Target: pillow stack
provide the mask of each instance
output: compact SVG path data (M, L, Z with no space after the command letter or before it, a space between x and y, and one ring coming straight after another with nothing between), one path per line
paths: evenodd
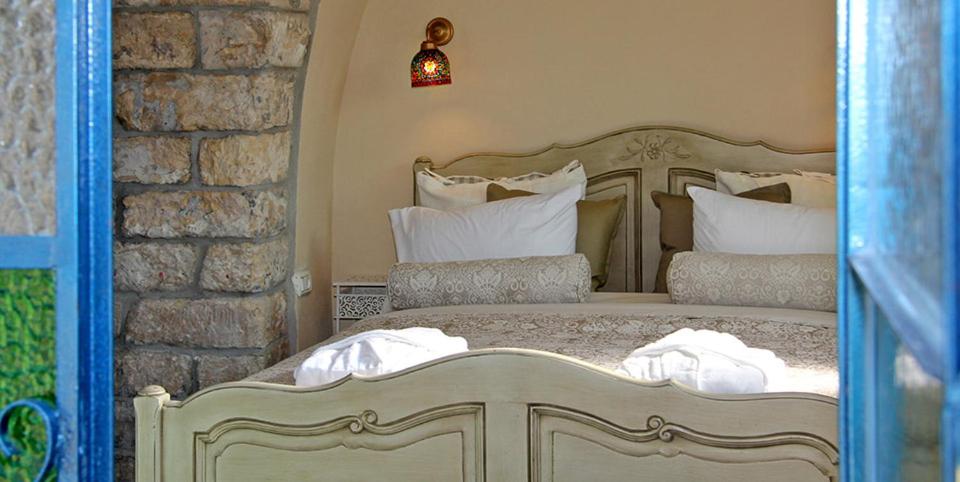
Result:
M599 201L585 201L586 175L579 161L574 161L552 174L532 173L512 178L487 179L475 176L444 177L428 170L417 173L416 178L420 206L391 210L389 214L399 263L416 269L395 270L390 273L405 274L441 271L460 275L479 269L489 270L494 265L480 261L504 260L529 266L531 259L567 256L584 252L590 286L597 288L607 282L609 250L625 205L624 197ZM551 298L523 293L506 298L538 300ZM401 286L403 277L391 275L392 285ZM427 266L422 263L457 263L475 262L443 266ZM497 269L509 269L507 265L496 263ZM571 280L579 277L579 273L569 273ZM560 263L550 266L567 266Z
M653 192L654 201L661 210L661 243L664 253L658 276L658 289L668 288L674 303L718 304L798 308L816 310L835 310L835 263L836 241L835 181L831 175L799 171L795 173L735 173L716 171L718 192L700 187L687 188L690 199ZM695 253L681 256L679 252L691 250Z
M667 293L666 275L672 259L676 253L694 250L693 216L694 202L690 197L670 194L654 190L651 194L654 203L660 211L660 240L662 253L656 277L655 292L662 293ZM781 183L753 189L737 194L738 197L775 203L791 203L791 189L786 183Z
M592 274L592 286L594 291L606 284L609 273L609 257L613 240L621 220L625 203L625 196L619 196L611 199L601 200L581 200L577 202L578 226L576 238L576 252L584 254L589 261ZM521 190L510 190L497 184L490 184L487 188L487 200L491 202L534 195L534 193Z

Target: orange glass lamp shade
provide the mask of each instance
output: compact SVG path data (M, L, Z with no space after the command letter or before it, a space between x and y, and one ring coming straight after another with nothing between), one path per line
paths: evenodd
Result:
M446 55L432 44L428 42L423 42L423 48L414 57L411 63L411 87L421 87L452 84L450 65L449 61Z
M449 43L453 35L453 27L449 20L442 18L435 18L428 23L426 31L427 39L421 43L420 51L414 56L411 62L411 87L423 87L441 85L447 85L452 83L450 63L446 55L436 47Z

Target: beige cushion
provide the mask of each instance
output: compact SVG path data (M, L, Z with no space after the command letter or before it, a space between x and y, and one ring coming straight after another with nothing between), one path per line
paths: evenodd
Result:
M390 303L394 310L456 305L567 303L586 302L590 294L590 270L589 263L583 254L565 256L535 257L432 263L396 263L389 271L387 283Z
M587 181L584 170L579 161L574 160L562 168L550 174L533 172L510 178L489 179L477 176L460 175L446 177L429 170L416 172L415 179L419 202L419 206L443 210L448 210L486 203L486 187L494 181L512 189L520 189L542 194L558 192L578 184L581 188L581 199L583 198Z
M791 190L791 203L809 207L824 208L836 208L836 180L833 174L821 173L798 170L792 173L746 172L731 172L719 170L715 170L715 176L717 184L717 191L727 194L737 194L760 187L783 183L787 183Z
M576 252L584 254L589 261L592 274L592 286L594 290L606 284L609 274L609 256L611 249L611 244L619 225L625 203L625 196L604 200L582 200L577 203L578 219L578 227L576 243ZM494 183L487 186L487 201L490 202L531 195L536 193L520 190L511 190Z
M819 254L785 255L751 255L699 252L690 251L675 254L669 268L667 282L672 302L679 304L746 306L802 309L821 311L836 311L836 256Z
M683 195L675 195L653 190L651 196L653 201L660 211L660 242L662 251L655 284L655 292L667 293L666 274L672 258L678 252L689 251L693 249L693 202L690 197ZM756 188L736 195L749 199L780 203L791 203L791 188L785 183Z

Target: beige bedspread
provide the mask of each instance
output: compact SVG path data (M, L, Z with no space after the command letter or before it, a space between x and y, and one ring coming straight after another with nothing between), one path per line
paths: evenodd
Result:
M835 324L835 313L759 308L677 305L665 303L663 297L634 295L598 295L591 303L560 305L498 305L449 307L411 310L383 314L360 321L325 343L371 329L397 329L418 326L439 328L449 335L466 337L471 349L510 347L542 350L570 356L610 369L614 368L635 349L682 328L707 329L734 334L749 346L772 350L787 363L787 391L811 392L836 397L838 388ZM313 352L313 347L255 375L246 380L293 384L292 371Z

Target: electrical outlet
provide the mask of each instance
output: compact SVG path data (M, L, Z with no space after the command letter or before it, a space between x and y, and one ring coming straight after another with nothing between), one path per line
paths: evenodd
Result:
M305 270L295 272L292 278L292 282L296 293L299 298L311 292L312 288L312 278L310 272Z

